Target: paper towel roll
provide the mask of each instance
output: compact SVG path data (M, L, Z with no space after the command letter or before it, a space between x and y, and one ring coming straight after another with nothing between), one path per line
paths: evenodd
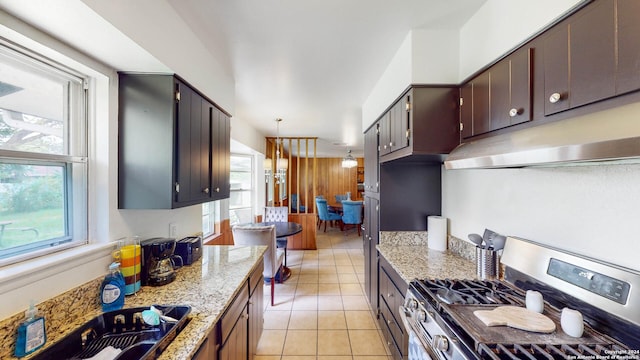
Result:
M440 251L445 251L447 248L447 218L440 216L427 216L427 232L428 248Z

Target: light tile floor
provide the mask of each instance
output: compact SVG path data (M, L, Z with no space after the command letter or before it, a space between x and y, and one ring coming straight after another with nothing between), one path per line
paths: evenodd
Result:
M265 306L263 334L257 348L255 360L390 360L389 355L376 321L373 316L363 290L364 276L364 262L362 240L354 230L350 230L346 235L337 228L327 228L326 234L321 230L317 232L317 250L294 251L289 249L287 263L293 274L284 284L275 284L275 307L270 305L269 287L265 286Z

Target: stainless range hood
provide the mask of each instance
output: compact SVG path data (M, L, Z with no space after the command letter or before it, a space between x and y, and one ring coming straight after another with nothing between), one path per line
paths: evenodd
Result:
M445 169L493 168L518 167L540 165L554 165L570 163L640 158L640 104L637 103L580 117L559 121L461 144L451 152L445 161Z

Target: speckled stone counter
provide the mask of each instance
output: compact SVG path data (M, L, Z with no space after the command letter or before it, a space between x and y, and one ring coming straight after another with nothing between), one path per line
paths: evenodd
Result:
M463 258L448 251L442 252L430 249L426 246L410 246L386 245L382 244L377 246L379 252L391 265L397 272L407 283L416 278L431 278L472 279L476 277L475 263Z
M145 286L135 295L127 296L125 300L125 308L147 306L154 304L191 305L190 322L162 353L158 360L190 359L211 330L242 285L246 284L248 277L262 258L266 247L204 246L202 259L192 265L184 267L177 271L177 278L172 283L158 287ZM47 345L51 345L77 327L102 313L97 301L101 278L91 282L38 305L47 322ZM21 313L0 322L0 359L12 359L16 327L24 317Z

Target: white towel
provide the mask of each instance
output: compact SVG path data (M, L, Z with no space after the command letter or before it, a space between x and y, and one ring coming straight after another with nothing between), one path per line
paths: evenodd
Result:
M122 351L121 349L115 348L113 346L109 346L100 351L99 353L92 357L85 360L112 360L116 358Z

